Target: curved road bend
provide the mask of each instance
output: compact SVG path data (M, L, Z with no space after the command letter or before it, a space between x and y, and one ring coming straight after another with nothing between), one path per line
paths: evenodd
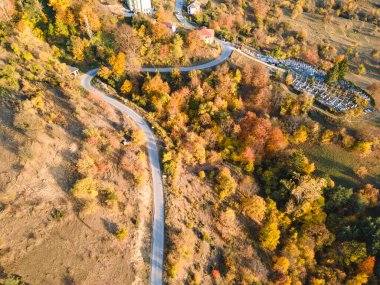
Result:
M150 281L151 285L162 285L163 281L163 265L164 243L164 202L162 178L160 167L159 153L157 145L157 141L147 122L138 114L133 110L117 100L109 96L105 93L97 89L90 84L92 80L96 75L99 69L93 69L80 77L80 83L87 91L95 93L102 97L102 99L115 108L129 116L139 127L145 134L147 138L147 145L152 176L153 198L154 209L153 214L152 244L151 263L151 272ZM213 67L222 63L231 55L234 48L232 44L217 39L217 42L222 46L222 51L219 57L209 62L200 65L188 67L178 67L177 69L183 72L187 72L193 70L199 70ZM191 24L183 17L182 12L183 0L176 1L176 10L180 13L176 15L178 20L190 29L197 28ZM176 67L158 68L144 67L140 69L143 72L156 72L167 73L172 71Z
M154 212L153 219L152 240L153 238L151 261L151 285L162 285L163 265L164 237L164 204L162 178L160 167L159 153L157 145L157 141L147 122L138 114L133 110L117 100L112 98L103 92L97 89L91 85L91 81L97 73L98 69L94 69L80 77L80 83L87 91L95 93L99 95L109 104L120 111L128 115L138 126L145 134L147 138L147 145L149 157L149 161L152 174Z

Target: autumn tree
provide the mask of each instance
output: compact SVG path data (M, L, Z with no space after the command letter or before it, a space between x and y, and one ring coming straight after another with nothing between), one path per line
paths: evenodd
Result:
M378 205L379 195L379 190L375 188L370 184L367 184L363 187L365 188L360 189L357 194L358 195L363 198L363 199L368 207L374 207Z
M169 40L173 34L171 30L165 25L161 23L155 23L152 28L152 38L155 42L156 41L164 42Z
M269 213L266 218L264 222L264 224L260 230L259 234L259 238L261 246L264 248L272 251L276 249L277 245L279 244L280 236L281 233L279 229L278 219L274 213Z
M127 94L129 94L132 90L132 86L133 88L131 81L127 79L126 79L122 85L120 89L121 92L126 95Z
M74 59L80 61L84 60L85 56L86 49L90 46L89 45L88 41L79 37L73 36L71 39L72 52Z
M163 81L160 74L158 73L152 78L148 75L142 87L143 94L149 98L150 102L150 106L159 113L161 112L163 107L169 100L170 88L168 83Z
M352 263L358 264L362 262L365 258L366 256L366 244L355 241L350 241L346 242L343 242L340 248L341 251L343 255L343 262L348 266Z
M261 28L263 26L263 22L270 8L266 0L253 0L254 13L258 24Z
M308 135L307 128L305 125L301 125L298 129L295 130L292 136L291 141L296 144L304 143L308 139Z
M216 177L216 182L215 189L219 194L220 199L223 199L235 193L237 186L237 184L234 178L233 178L229 169L225 167L223 167L218 171L218 175Z
M109 59L109 63L111 67L113 73L119 76L123 76L125 72L126 56L124 53L120 52L116 55L114 55Z
M88 2L81 5L80 12L79 12L82 28L87 34L91 42L93 41L93 33L100 30L101 24L101 23L98 15L90 5Z
M269 137L266 144L266 147L269 154L273 154L286 148L288 144L288 140L287 139L284 135L280 128L276 127L272 129Z
M126 24L122 24L116 29L115 34L115 41L118 49L129 56L130 51L131 52L135 54L138 54L141 46L141 42L138 36L134 35L136 33L132 27Z
M179 34L175 34L175 35L173 38L173 40L171 46L171 50L174 57L174 58L178 60L182 58L184 54L183 52L183 48L184 42L182 38Z
M358 272L360 273L364 273L370 276L374 273L373 272L375 265L376 260L374 256L367 256L360 264L359 262L358 268Z
M252 196L247 198L243 198L243 213L257 223L261 223L265 216L266 205L265 201L262 197L255 195Z
M245 65L243 68L243 73L244 83L250 86L257 88L262 88L268 85L270 81L269 74L267 70L264 65L260 64L254 64L250 65Z
M310 174L315 171L315 167L314 163L309 162L309 160L304 154L302 151L297 151L292 154L290 161L290 166L292 170L302 174Z
M54 11L56 11L58 13L63 13L72 5L71 0L49 0L49 4L48 5L52 7Z

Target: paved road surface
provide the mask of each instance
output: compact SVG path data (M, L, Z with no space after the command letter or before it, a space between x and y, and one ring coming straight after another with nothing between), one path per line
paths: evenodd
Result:
M152 245L151 264L151 285L162 285L163 267L164 239L164 201L162 179L157 141L147 122L138 114L133 110L120 102L112 98L103 92L97 89L91 85L91 80L96 76L98 69L93 69L80 77L80 82L83 87L90 92L98 94L109 104L129 116L139 127L145 134L147 138L147 144L149 159L152 175L154 207L152 237L153 241ZM180 71L185 72L195 70L210 68L220 64L226 60L231 54L234 49L233 45L227 42L216 40L222 46L222 51L219 57L209 62L195 66L187 67L177 67ZM182 13L182 6L183 0L178 0L176 4L176 11L180 11L177 17L180 22L190 29L195 29L196 27L187 22ZM171 72L175 67L157 68L151 68L145 67L140 70L143 72L154 72L158 71L163 73Z
M157 141L147 122L138 114L133 110L117 100L112 98L103 92L95 88L91 85L91 81L97 73L97 69L94 69L83 75L80 79L81 85L90 92L100 95L106 102L127 115L134 121L145 134L147 138L147 145L152 176L154 206L153 223L152 236L153 242L152 246L151 267L151 285L162 285L163 262L164 240L164 204L162 178L160 167L159 153L157 145Z

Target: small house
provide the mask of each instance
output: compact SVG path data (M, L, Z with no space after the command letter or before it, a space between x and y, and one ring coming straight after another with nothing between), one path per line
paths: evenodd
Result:
M201 11L201 6L200 2L196 1L195 1L191 3L187 6L187 13L190 15L195 15L200 13Z
M207 44L213 44L215 40L215 33L213 29L209 29L205 27L203 27L199 30L199 34L202 40Z
M78 76L79 72L79 69L78 68L67 65L67 69L71 77L74 78L77 76Z

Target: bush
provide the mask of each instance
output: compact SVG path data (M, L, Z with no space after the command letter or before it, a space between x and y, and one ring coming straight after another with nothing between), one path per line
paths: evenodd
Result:
M107 185L106 184L105 189L101 190L101 202L104 204L109 208L113 208L116 204L118 200L118 196L116 194L113 190L113 186L111 185Z
M16 275L10 275L12 276L8 276L4 281L4 285L24 285L25 283L21 277Z
M358 151L363 154L367 154L371 152L372 144L372 142L356 142L354 146L354 148L357 152Z
M115 236L120 240L124 240L127 234L127 231L125 227L119 227L115 233Z
M360 64L357 69L357 74L362 75L366 74L366 69L364 65L365 64Z
M72 193L74 197L81 199L90 199L95 198L98 194L98 181L90 176L79 180L75 183L74 187L71 189L71 193Z
M62 213L60 210L56 209L54 209L51 214L52 218L57 221L61 221L64 217L63 211Z
M78 160L76 165L77 169L78 172L83 175L89 175L93 173L95 169L95 162L88 154L84 153L84 155L82 152L81 158Z

